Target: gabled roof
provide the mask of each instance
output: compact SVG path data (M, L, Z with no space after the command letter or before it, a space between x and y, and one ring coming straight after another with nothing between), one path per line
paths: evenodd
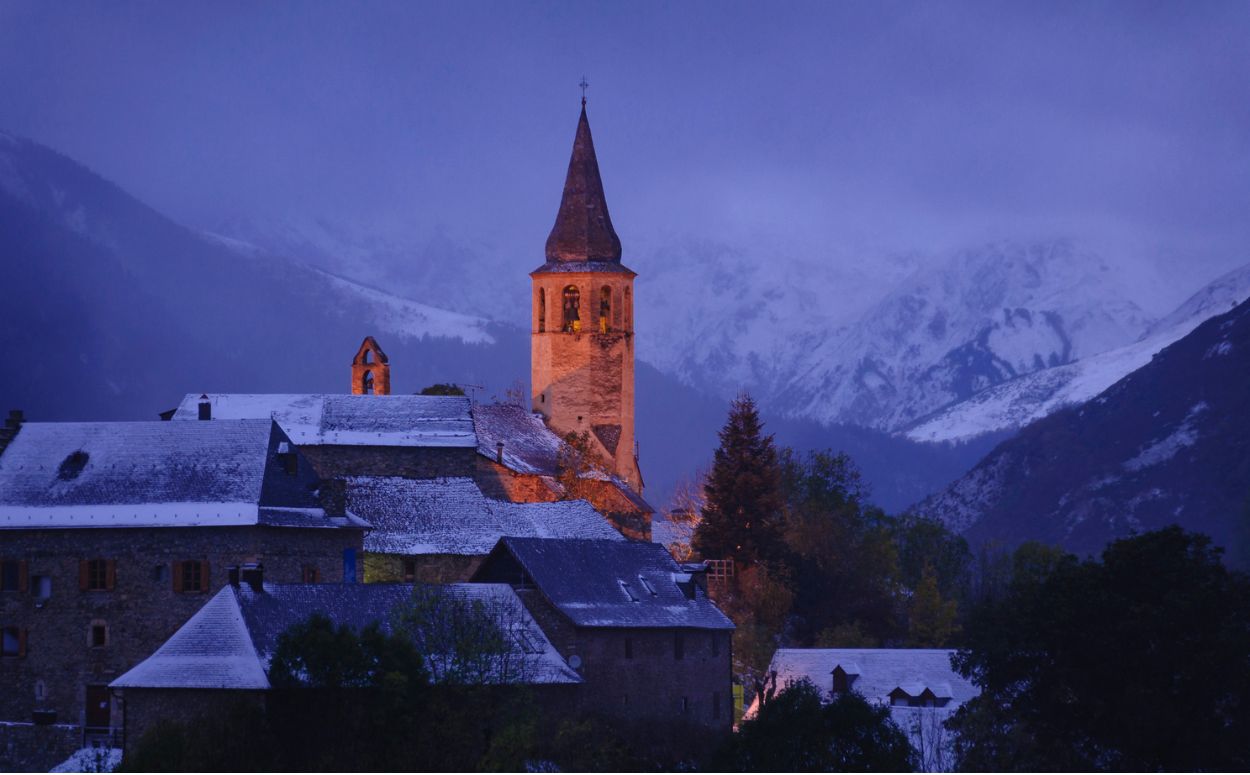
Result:
M365 550L370 552L412 555L422 554L487 555L502 536L575 537L625 540L588 502L582 500L545 503L512 503L486 498L471 478L409 479L394 477L354 477L346 480L348 510L373 525L374 529L365 539Z
M511 580L517 583L533 583L544 597L577 627L685 628L731 630L735 626L680 568L663 547L653 543L575 539L507 538L501 540L477 574L476 578L496 580L505 563L501 558L510 557L520 566L525 577Z
M976 687L953 670L950 663L954 650L936 649L778 649L769 668L777 673L777 686L779 691L787 684L805 678L825 692L831 691L833 669L840 664L849 675L857 676L850 688L871 701L887 703L892 692L900 689L909 697L919 698L927 689L935 698L952 700L948 707L952 709L980 693Z
M397 446L406 447L473 447L477 446L468 398L458 396L309 394L208 394L213 419L273 418L297 445ZM200 394L186 394L173 417L173 421L198 421Z
M206 423L132 422L62 423L26 423L0 458L0 528L53 528L151 526L220 526L265 523L291 517L320 526L338 526L347 522L329 520L312 492L317 480L304 466L294 475L287 475L276 457L286 438L270 419Z
M337 624L360 629L375 621L390 632L392 611L411 598L414 586L391 584L265 584L259 594L246 585L225 587L171 637L154 654L110 684L115 688L183 688L268 689L267 670L281 633L315 613L324 614ZM502 584L455 584L437 587L454 596L480 602L487 612L501 612L497 620L508 626L515 649L511 658L521 660L525 668L509 672L528 684L578 683L582 680L564 661L510 588ZM437 674L441 662L436 655L425 654L427 664Z
M548 264L559 264L565 262L600 262L619 265L621 257L621 243L611 224L584 103L579 119L560 206L555 223L546 243L546 256Z
M559 455L563 440L545 424L541 416L513 404L480 404L473 407L473 416L479 454L493 461L499 462L498 442L503 441L502 465L512 471L521 474L555 477L559 476ZM637 511L654 514L654 508L623 480L611 474L592 472L585 475L586 479L596 479L613 484Z

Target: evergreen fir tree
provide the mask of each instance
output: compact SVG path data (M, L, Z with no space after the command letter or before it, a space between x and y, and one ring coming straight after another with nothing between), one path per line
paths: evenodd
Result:
M693 540L694 547L704 559L732 559L742 569L776 558L781 544L783 500L778 454L771 435L764 435L756 406L750 396L744 393L733 401L726 424L719 434L720 442L706 484L706 503Z

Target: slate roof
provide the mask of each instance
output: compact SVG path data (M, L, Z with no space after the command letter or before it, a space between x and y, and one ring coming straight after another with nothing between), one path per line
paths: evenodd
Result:
M560 206L555 223L546 243L545 251L548 263L588 261L620 263L622 251L621 243L611 223L585 108L583 100Z
M365 550L370 552L411 555L442 554L477 556L488 554L502 536L599 538L621 541L625 540L608 521L587 502L582 500L547 503L511 503L486 498L471 478L409 479L394 477L356 477L346 479L348 510L373 525L374 530L365 537Z
M115 688L176 688L269 689L267 670L281 632L315 613L325 614L337 624L346 624L358 630L375 621L389 632L392 610L412 597L413 585L394 584L265 584L259 594L246 585L224 587L163 645L154 654L110 684ZM525 662L524 679L527 683L558 684L579 683L581 679L560 656L508 585L500 584L455 584L439 587L456 596L482 602L490 611L505 611L500 620L513 627L514 656ZM437 671L437 655L426 655L428 664Z
M508 538L503 538L477 575L482 578L491 573L493 561L503 554L509 555L523 568L526 578L518 581L532 582L546 599L578 627L733 629L733 624L681 569L662 546L653 543L583 539ZM683 588L694 593L689 598Z
M477 446L468 398L458 396L309 394L209 394L213 419L274 419L297 445L393 446L410 447L473 447ZM187 394L174 414L173 421L197 421L201 394Z
M305 526L343 526L348 521L328 519L311 488L316 486L310 469L295 477L285 474L275 458L285 437L269 419L207 423L134 422L26 423L0 457L0 529L153 526L214 526L272 524L298 519Z
M473 418L478 441L477 445L478 453L493 461L499 460L497 442L504 441L502 465L510 470L522 474L555 477L559 474L559 453L563 442L545 423L540 415L513 404L479 405L473 406ZM624 481L618 477L601 474L590 474L586 477L609 481L615 485L637 511L654 514L654 508Z
M805 678L828 696L832 691L833 670L840 665L852 680L850 688L872 702L890 705L890 694L900 688L912 697L918 697L927 689L940 699L950 700L944 707L931 709L893 706L892 711L900 723L906 721L908 714L921 710L939 711L944 714L952 713L963 703L980 693L974 684L960 676L949 664L954 650L936 649L778 649L774 655L769 670L777 673L776 685L779 692L789 684ZM758 708L758 699L748 711L748 716L754 715Z

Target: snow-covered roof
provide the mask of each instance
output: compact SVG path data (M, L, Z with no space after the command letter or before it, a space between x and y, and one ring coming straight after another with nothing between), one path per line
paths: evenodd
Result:
M212 419L274 419L297 445L313 445L432 447L450 447L471 448L477 445L468 398L459 396L313 394L208 394ZM201 394L186 394L173 416L174 421L198 421Z
M503 538L476 576L495 580L504 564L502 556L510 555L547 600L579 627L611 627L732 629L734 625L676 563L664 547L654 543L579 539L508 538Z
M259 594L246 584L224 587L162 646L154 654L110 684L115 688L178 688L269 689L267 670L281 633L315 613L324 614L337 624L360 630L374 621L390 632L392 612L412 597L413 585L396 584L265 584ZM497 620L509 629L515 649L513 656L524 664L524 669L508 672L526 683L579 683L581 679L565 662L507 584L454 584L437 587L459 598L480 601L487 612L499 615ZM440 655L426 655L427 664L437 673Z
M354 477L346 480L348 510L375 527L365 540L365 550L369 552L414 555L422 554L487 555L502 536L598 538L623 541L622 537L608 521L587 502L582 500L542 503L511 503L486 498L471 478L409 479L394 477Z
M853 679L849 688L873 702L890 704L890 694L900 689L910 697L918 698L928 689L936 698L950 700L943 708L950 712L980 692L972 683L956 673L949 662L954 650L938 649L777 649L768 670L776 673L776 685L779 692L789 684L806 679L827 695L832 691L833 671L839 665Z
M477 452L493 461L499 461L498 442L503 442L502 466L517 473L552 477L559 476L559 454L563 441L546 425L541 416L514 404L479 405L473 406L473 416L477 439ZM599 472L587 472L583 477L610 482L616 486L636 510L654 514L654 508L623 480L616 476Z
M297 516L304 526L340 526L343 520L328 520L308 485L315 483L311 469L289 476L275 458L286 438L269 419L204 423L134 422L26 423L0 457L0 528L171 527L275 524Z

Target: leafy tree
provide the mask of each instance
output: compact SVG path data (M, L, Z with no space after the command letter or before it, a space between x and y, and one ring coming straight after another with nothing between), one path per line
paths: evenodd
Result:
M776 557L781 544L783 502L777 452L771 435L764 435L755 402L745 392L732 402L728 419L719 434L720 442L705 486L706 502L700 522L693 538L693 547L703 557L709 559L733 559L736 565L744 569Z
M436 383L422 389L418 395L435 396L464 396L465 393L463 389L457 385L450 383Z
M962 706L951 721L961 770L1243 770L1250 766L1250 596L1250 578L1225 568L1208 538L1172 527L1111 543L1098 561L1083 561L1034 545L1016 551L1013 578L1003 598L984 602L969 619L966 648L953 660L957 669L981 688L981 695Z
M888 707L869 704L863 697L852 692L839 693L830 702L823 701L820 690L806 680L790 686L761 706L755 718L743 722L739 730L718 753L712 762L715 769L746 772L767 771L821 772L874 771L898 772L912 770L912 749L906 736L891 719Z
M957 616L957 605L955 601L944 599L939 591L937 577L931 566L927 564L908 604L908 646L914 648L935 648L947 646L958 629Z

